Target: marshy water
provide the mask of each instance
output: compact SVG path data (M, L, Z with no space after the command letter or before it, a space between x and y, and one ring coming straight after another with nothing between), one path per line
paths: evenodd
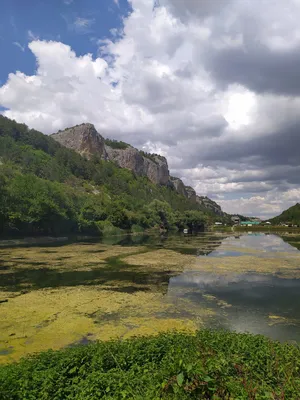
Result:
M173 235L156 237L146 235L98 240L85 240L69 242L64 239L49 240L0 241L0 362L10 362L28 354L43 350L59 348L98 339L123 338L139 335L152 334L170 329L193 330L203 327L224 328L242 332L261 333L282 341L300 341L300 236L288 233L280 236L272 234L259 234L206 233L196 236Z

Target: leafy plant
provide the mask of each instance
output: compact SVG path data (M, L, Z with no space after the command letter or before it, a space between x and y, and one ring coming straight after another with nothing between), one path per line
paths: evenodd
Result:
M194 335L179 333L165 333L156 337L138 338L122 341L101 342L54 352L50 351L26 358L15 364L0 367L0 391L2 400L36 399L74 399L79 400L92 399L215 399L239 399L243 400L256 399L276 400L281 399L298 400L300 391L300 351L299 347L272 341L262 336L258 336L221 331L201 330Z

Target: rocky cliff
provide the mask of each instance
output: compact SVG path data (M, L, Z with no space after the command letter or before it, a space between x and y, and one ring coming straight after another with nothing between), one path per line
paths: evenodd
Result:
M78 125L59 132L52 135L53 140L54 139L64 146L68 148L72 149L88 158L94 154L98 154L102 159L107 159L107 155L105 147L105 142L103 137L98 133L93 125L88 123L83 123L85 124Z
M124 149L115 149L109 146L105 146L109 161L110 160L113 161L122 168L126 168L132 170L136 174L140 176L147 176L151 182L157 184L166 185L169 180L169 173L167 161L165 157L154 155L145 156L142 152L131 146Z
M187 196L192 202L196 203L196 196L197 198L195 190L190 186L185 186L185 191L187 192Z
M178 193L187 198L188 198L188 194L186 190L186 188L182 180L176 177L174 177L170 176L170 186L174 188Z
M98 154L101 158L115 162L118 166L132 170L136 174L140 176L147 176L152 183L156 184L167 185L170 177L166 158L158 155L146 154L129 145L118 149L118 141L110 141L110 145L116 145L116 149L106 144L105 140L96 130L93 124L81 124L56 133L51 136L64 146L72 149L89 158L94 154Z
M223 216L225 215L221 208L217 203L205 196L196 196L196 202L201 206L209 210L218 215Z
M139 176L146 176L154 184L170 186L180 194L185 197L220 216L224 214L218 204L206 197L202 196L198 196L193 188L189 186L185 186L182 180L178 178L170 176L166 158L159 155L142 152L128 144L111 140L106 140L100 135L92 124L86 123L58 132L52 135L54 139L64 146L74 150L88 158L95 154L99 155L103 159L115 162L119 167L129 169Z

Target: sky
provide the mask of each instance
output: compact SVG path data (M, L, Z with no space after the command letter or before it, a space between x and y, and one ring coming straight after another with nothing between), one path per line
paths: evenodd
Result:
M300 0L120 0L0 0L0 113L47 134L84 122L91 122L103 136L125 141L138 148L162 154L167 157L171 174L180 177L185 184L193 186L199 195L205 195L217 201L225 212L271 218L300 200Z

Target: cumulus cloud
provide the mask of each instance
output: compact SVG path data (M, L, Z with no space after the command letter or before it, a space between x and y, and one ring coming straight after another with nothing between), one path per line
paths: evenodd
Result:
M265 216L274 215L297 199L300 181L299 167L300 88L298 79L300 39L297 17L300 11L299 0L287 0L284 5L280 0L262 0L255 8L252 1L164 0L154 3L148 0L131 0L132 13L124 19L124 28L110 40L100 39L98 55L77 56L67 44L34 40L28 45L37 60L37 71L32 77L19 72L10 74L6 83L0 89L0 104L8 109L4 114L48 134L71 125L87 121L94 123L99 131L105 135L125 140L135 145L167 156L172 174L177 175L196 188L199 194L216 198L225 196L220 202L226 211ZM83 32L90 28L93 20L78 18L72 21L73 28ZM287 198L287 192L293 197Z

